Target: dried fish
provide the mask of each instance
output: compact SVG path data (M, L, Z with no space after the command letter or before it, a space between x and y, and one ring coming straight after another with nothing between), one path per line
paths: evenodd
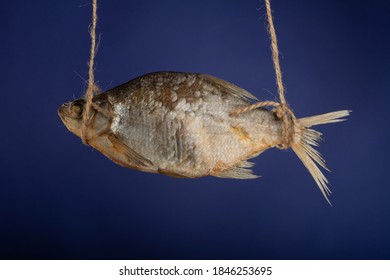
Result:
M120 165L146 172L160 173L176 177L187 177L192 178L210 175L219 177L245 179L256 178L251 169L254 164L247 161L264 151L284 144L286 139L282 121L275 110L259 108L238 114L231 114L236 110L250 105L258 99L248 92L228 82L208 75L176 72L157 72L142 76L94 97L91 122L87 125L86 138L89 144ZM316 165L326 168L323 158L312 146L317 146L321 134L309 127L316 125L342 121L341 117L349 116L349 111L345 110L312 117L298 119L291 130L288 143L309 170L325 197L329 194L326 178ZM63 104L59 110L59 114L66 127L80 138L85 104L84 98Z

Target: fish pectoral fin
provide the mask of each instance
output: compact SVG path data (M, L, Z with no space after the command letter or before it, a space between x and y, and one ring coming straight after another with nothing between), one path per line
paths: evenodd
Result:
M129 162L137 166L142 166L146 167L151 166L154 164L152 162L136 152L132 149L123 143L118 137L111 133L107 135L108 140L110 141L113 147L113 148L117 153L125 155Z
M253 167L254 163L246 161L242 161L241 163L236 166L233 167L222 171L216 174L213 174L213 176L223 178L246 179L252 179L259 178L260 176L253 174L253 172L251 168Z

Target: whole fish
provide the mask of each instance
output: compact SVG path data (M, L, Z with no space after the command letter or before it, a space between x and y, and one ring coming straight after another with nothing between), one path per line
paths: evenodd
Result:
M208 75L176 72L158 72L144 75L112 89L97 95L93 98L92 122L87 126L86 135L89 144L120 165L146 172L160 173L176 177L187 177L192 178L210 175L220 177L245 179L256 178L251 169L254 164L246 161L270 148L279 146L286 142L282 121L275 111L259 108L239 114L232 114L235 110L249 106L258 99L247 91L223 80ZM312 175L325 197L329 194L326 179L316 164L326 168L322 157L311 145L317 145L321 133L308 128L314 125L341 121L341 117L347 116L350 112L345 110L297 120L290 144ZM80 137L85 106L85 99L80 99L63 104L58 111L63 123L71 132Z

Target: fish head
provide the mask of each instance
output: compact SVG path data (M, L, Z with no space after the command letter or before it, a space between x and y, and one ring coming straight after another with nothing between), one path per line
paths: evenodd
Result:
M92 138L105 132L109 129L111 122L112 113L111 112L111 107L107 101L104 95L94 97L93 102L93 106L90 110L90 120L84 128L83 123L83 117L86 111L86 101L83 99L79 99L69 102L65 103L58 109L58 113L61 119L69 131L70 131L79 137L81 137L81 130L85 129L85 136L88 138ZM100 110L96 110L97 107Z
M58 109L58 113L62 121L69 131L70 131L78 136L80 136L80 132L83 120L83 114L85 110L85 100L83 99L78 99L73 101L65 103Z

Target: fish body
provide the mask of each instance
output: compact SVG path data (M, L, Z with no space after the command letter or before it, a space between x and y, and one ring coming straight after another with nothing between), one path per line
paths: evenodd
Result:
M252 164L247 160L270 148L281 145L285 139L282 120L276 115L275 111L259 108L235 115L234 111L248 106L257 100L252 94L226 81L210 76L202 74L171 72L157 72L142 76L95 96L93 100L92 121L86 128L86 136L89 144L120 165L147 172L160 173L177 177L200 177L208 175L222 177L247 179L256 177L251 170ZM71 132L81 137L82 121L85 104L83 98L60 106L59 114L64 123ZM302 126L298 119L298 136L294 135L292 145L300 143L309 134L311 143L307 146L315 144L318 137L307 128L317 124L339 121L341 116L347 115L349 111L340 111L334 113L313 117L318 119L305 118ZM307 155L323 166L322 157L316 158L306 152L302 155L297 154L305 164ZM327 184L319 179L318 186ZM309 162L306 167L313 170Z
M182 177L199 177L208 175L223 176L229 170L241 177L254 177L248 169L242 168L250 165L246 160L280 143L282 139L281 122L271 110L259 109L235 116L230 115L233 110L250 105L250 101L257 99L249 93L229 83L207 75L187 73L160 72L145 75L96 96L93 101L108 112L95 112L92 126L88 128L89 144L120 165L148 172L159 173ZM80 137L80 130L70 130ZM125 153L130 148L134 153ZM136 161L132 155L137 155Z

